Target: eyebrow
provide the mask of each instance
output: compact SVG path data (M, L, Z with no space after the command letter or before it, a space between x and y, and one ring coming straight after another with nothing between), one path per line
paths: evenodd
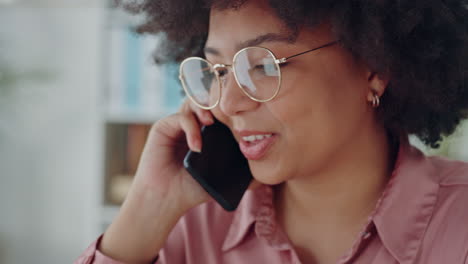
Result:
M236 45L236 49L239 50L243 48L253 46L257 46L263 43L268 42L279 42L292 43L294 38L290 35L275 33L267 33L262 35L261 35L251 39L241 42ZM207 46L203 49L205 54L209 53L213 55L219 56L220 54L219 50L216 49L212 47Z

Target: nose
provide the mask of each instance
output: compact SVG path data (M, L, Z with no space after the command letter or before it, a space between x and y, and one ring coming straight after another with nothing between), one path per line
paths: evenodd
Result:
M221 97L219 103L219 107L222 112L226 115L230 116L237 115L243 112L251 111L258 107L260 103L253 100L248 97L241 89L237 83L231 68L230 68L228 73L221 77L220 76L221 88Z

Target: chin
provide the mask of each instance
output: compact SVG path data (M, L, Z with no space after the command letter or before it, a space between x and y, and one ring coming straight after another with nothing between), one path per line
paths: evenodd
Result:
M259 164L253 164L249 162L250 167L253 177L259 182L263 184L270 185L276 185L284 182L288 179L285 177L286 173L277 171L274 171L273 166L259 166Z

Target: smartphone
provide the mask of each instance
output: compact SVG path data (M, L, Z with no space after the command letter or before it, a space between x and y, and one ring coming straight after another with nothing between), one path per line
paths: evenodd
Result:
M238 144L234 138L229 128L216 119L213 125L207 126L203 126L201 130L202 142L203 145L201 153L189 151L186 155L183 162L185 168L198 183L227 211L234 211L237 207L242 197L252 180L252 175L247 160L241 152Z

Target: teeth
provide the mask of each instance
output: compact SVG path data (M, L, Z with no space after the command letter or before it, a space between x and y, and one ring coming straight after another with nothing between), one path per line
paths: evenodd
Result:
M256 136L255 135L251 135L251 136L246 137L246 141L252 141L256 140Z
M265 138L268 138L272 136L272 134L266 134L262 135L254 135L243 137L244 142L245 141L252 142L257 140L261 140Z

